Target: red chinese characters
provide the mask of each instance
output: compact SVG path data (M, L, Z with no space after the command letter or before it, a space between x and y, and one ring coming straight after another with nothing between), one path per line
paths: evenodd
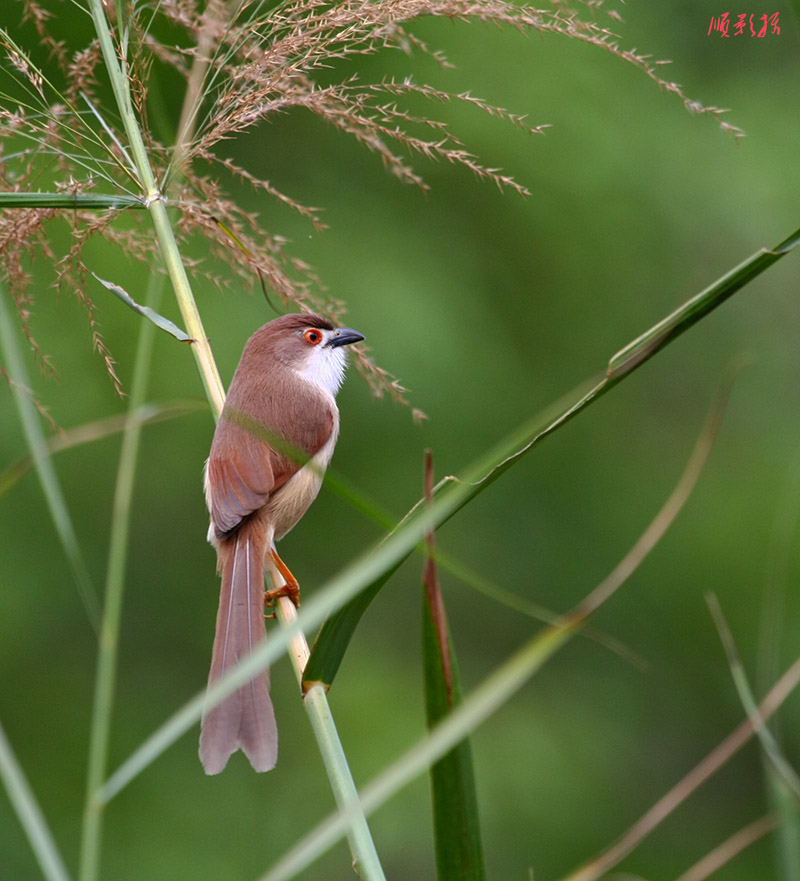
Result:
M752 37L763 38L768 35L780 35L779 16L778 12L770 14L765 13L760 15L752 13L735 13L735 21L731 22L731 12L724 12L720 16L711 18L707 34L719 32L720 37L741 36L747 33Z

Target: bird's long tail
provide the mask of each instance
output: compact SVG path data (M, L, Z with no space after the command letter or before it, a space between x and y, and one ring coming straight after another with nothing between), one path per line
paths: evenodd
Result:
M264 620L264 542L257 524L244 522L236 534L220 546L222 581L211 667L208 682L209 687L229 669L248 655L266 638ZM275 766L277 758L277 729L272 705L269 695L269 679L266 671L224 699L222 703L204 712L200 738L199 754L206 773L212 775L222 771L232 753L241 748L256 771L267 771Z

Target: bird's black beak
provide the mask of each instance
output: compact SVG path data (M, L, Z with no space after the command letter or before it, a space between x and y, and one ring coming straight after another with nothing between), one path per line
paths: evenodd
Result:
M334 348L355 343L365 339L364 335L357 331L350 328L337 328L328 340L327 345Z

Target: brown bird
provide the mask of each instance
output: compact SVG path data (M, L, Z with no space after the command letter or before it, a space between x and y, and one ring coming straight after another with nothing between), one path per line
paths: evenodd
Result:
M314 314L288 314L265 324L248 340L230 385L227 399L215 432L205 472L205 493L211 520L207 539L216 547L222 582L209 682L210 686L265 639L264 610L264 571L269 557L287 581L279 593L297 600L298 584L275 550L275 543L296 525L318 493L339 434L339 414L334 398L343 380L346 363L345 346L364 339L363 334L348 328L335 328L331 322ZM207 775L221 772L232 753L241 748L257 772L274 768L277 758L277 731L266 671L203 714L199 755Z

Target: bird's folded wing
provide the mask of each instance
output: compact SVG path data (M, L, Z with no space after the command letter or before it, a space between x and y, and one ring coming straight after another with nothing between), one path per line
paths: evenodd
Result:
M233 420L225 417L230 411L230 397L218 426L208 461L207 488L211 518L218 538L228 534L246 517L266 504L270 495L279 489L303 466L305 460L314 456L328 441L335 423L334 408L324 396L304 382L299 382L287 397L291 405L277 413L269 405L274 398L261 399L260 412ZM303 419L302 415L312 411L318 414L314 420ZM269 443L269 438L275 438L274 446Z

